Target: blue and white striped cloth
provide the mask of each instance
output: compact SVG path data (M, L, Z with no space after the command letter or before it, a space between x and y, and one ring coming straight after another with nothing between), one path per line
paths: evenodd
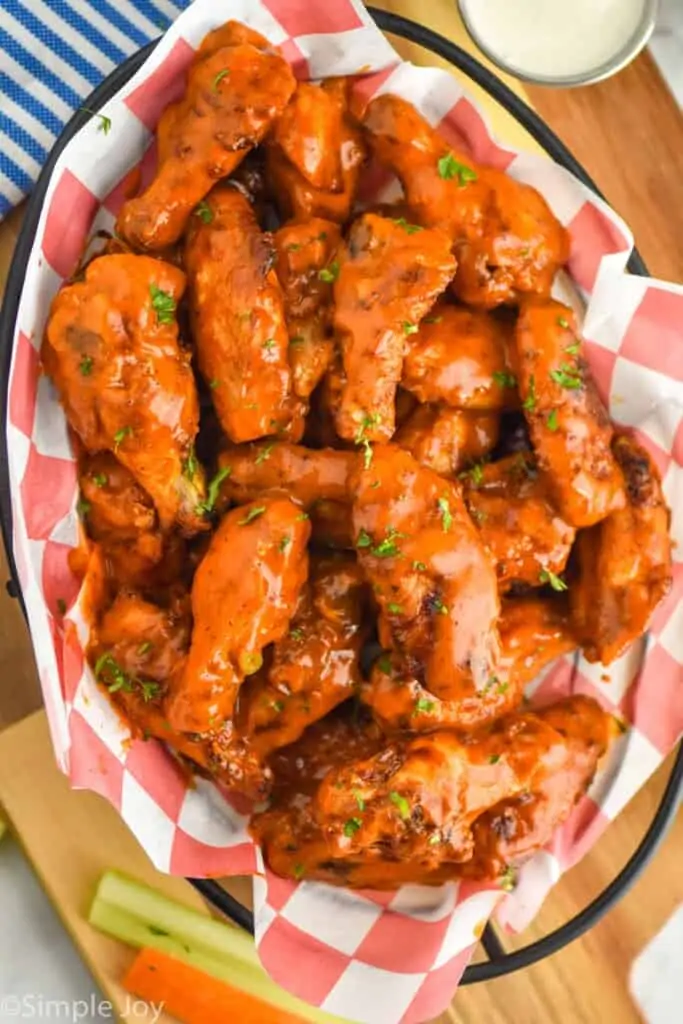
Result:
M56 138L73 112L110 71L132 53L164 31L191 0L0 0L0 220L29 193Z

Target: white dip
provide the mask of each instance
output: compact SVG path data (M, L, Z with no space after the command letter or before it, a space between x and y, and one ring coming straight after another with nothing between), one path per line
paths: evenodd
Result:
M473 32L492 55L506 65L530 76L560 78L589 73L610 60L631 40L641 26L646 0L527 0L468 0L463 5Z

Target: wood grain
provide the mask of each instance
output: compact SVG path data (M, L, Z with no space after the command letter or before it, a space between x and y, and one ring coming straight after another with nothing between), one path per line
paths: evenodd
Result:
M683 146L683 119L647 53L620 75L601 84L577 90L558 91L529 87L528 97L592 175L610 201L632 227L642 253L654 274L676 280L683 278L683 176L679 167ZM628 974L633 958L683 899L683 874L680 870L680 851L683 846L683 819L679 818L651 866L626 897L590 933L554 957L519 974L482 985L459 989L452 1011L440 1018L453 1024L633 1024L640 1019L628 993ZM18 734L8 762L0 757L0 800L23 833L26 845L42 850L40 875L97 975L111 992L127 954L104 938L95 949L88 945L81 918L87 887L101 868L131 862L130 870L197 903L197 896L181 881L156 876L138 847L109 806L92 794L72 794L53 765L42 717ZM509 949L533 941L576 913L611 880L641 838L658 803L668 769L666 764L637 796L582 863L562 879L525 935L502 940ZM29 712L39 700L33 665L18 607L0 591L0 727ZM378 0L375 5L410 16L471 49L451 0ZM502 112L493 114L495 130L511 144L533 149L536 145ZM16 214L0 228L0 287L6 273L20 216ZM393 40L406 58L425 60L419 48Z

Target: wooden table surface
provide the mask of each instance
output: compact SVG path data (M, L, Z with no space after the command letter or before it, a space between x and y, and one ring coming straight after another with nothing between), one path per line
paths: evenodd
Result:
M613 205L630 224L641 252L654 275L680 281L683 277L683 117L647 51L627 69L605 83L574 90L526 89L532 104L581 161ZM680 870L680 852L683 847L683 818L679 817L651 867L628 894L591 932L556 956L517 975L458 991L453 1012L443 1018L463 1024L581 1024L634 1024L641 1019L628 993L628 973L634 957L683 900L683 874ZM666 779L669 761L639 794L582 863L560 881L530 929L521 938L503 940L508 948L522 946L567 920L609 883L639 841L653 814ZM17 605L2 589L0 595L0 729L40 706L40 696L28 636ZM452 0L385 0L377 5L409 15L456 39L460 31ZM20 210L0 225L0 288L4 282L20 221ZM0 579L6 579L6 569L0 555Z

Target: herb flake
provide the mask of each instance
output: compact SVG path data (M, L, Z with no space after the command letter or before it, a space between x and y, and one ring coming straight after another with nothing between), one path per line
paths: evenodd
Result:
M150 286L151 303L156 315L158 324L164 325L173 323L175 318L176 302L171 294L161 289L153 282Z
M411 816L411 811L409 801L403 796L396 791L391 791L389 794L389 798L397 809L402 820L408 820Z
M439 176L444 180L451 180L456 179L460 187L477 180L477 174L473 169L458 161L451 152L439 159L437 164Z

